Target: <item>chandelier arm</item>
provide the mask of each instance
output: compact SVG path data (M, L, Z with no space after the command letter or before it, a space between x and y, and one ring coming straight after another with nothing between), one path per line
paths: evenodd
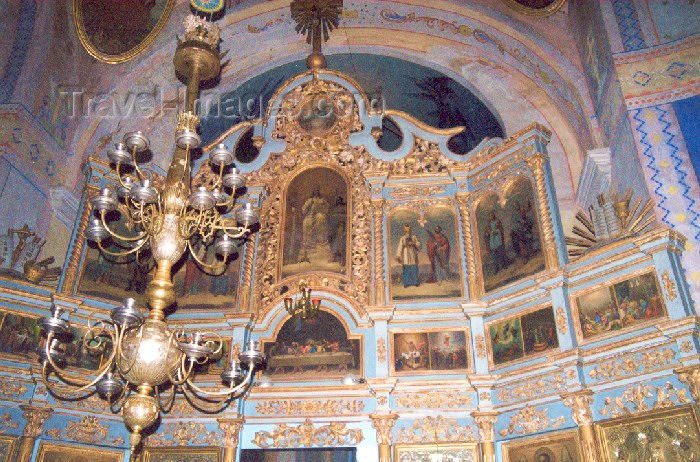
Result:
M228 227L222 225L216 229L222 230L227 236L233 239L239 239L245 237L249 232L249 228L246 226L242 227L238 226L232 227ZM231 234L230 231L233 231L237 234Z
M217 340L207 340L204 345L213 344L218 344L218 348L210 354L215 355L222 351L223 347L223 339L218 333L212 332L204 332L203 331L202 336L213 336L218 338L218 342Z
M106 254L113 257L120 257L127 256L136 252L140 250L149 241L145 238L142 242L135 247L128 250L124 252L114 252L107 250L102 244L100 240L96 241L99 249Z
M111 236L119 240L127 242L131 242L140 240L147 236L147 234L145 231L137 236L130 237L122 235L111 229L107 223L106 218L106 211L101 209L100 216L103 227L109 232Z
M219 172L217 180L211 189L219 187L221 184L222 186L222 182L224 171L224 165L225 164L221 163L219 165Z
M143 181L145 177L140 168L136 159L136 146L134 146L132 150L132 161L138 176L141 181Z
M121 186L127 190L130 188L123 181L122 175L121 172L121 162L117 162L116 165L116 172L118 180ZM130 175L126 175L124 176L128 176ZM133 178L133 174L131 177Z
M223 399L216 401L207 400L199 396L191 390L186 387L182 387L183 393L190 404L195 408L203 412L211 414L218 413L227 407L232 396L227 396Z
M187 384L196 392L208 396L216 397L229 396L234 394L237 392L246 388L252 380L254 372L254 368L250 367L247 372L245 380L237 386L223 391L212 392L204 390L199 387L189 378L187 380Z
M186 363L187 356L183 354L181 357L181 363L177 370L177 375L179 376L181 371L187 371L184 379L175 379L170 372L166 366L166 373L170 382L175 386L183 385L191 374L193 367L191 363L188 371ZM175 328L169 337L168 345L170 345L173 339L177 332ZM169 346L165 356L165 364L168 364L168 360L170 348Z
M45 363L42 369L41 380L50 392L54 396L61 400L68 401L78 401L86 398L94 394L97 391L92 390L88 393L81 393L82 396L73 396L70 394L66 395L62 393L58 392L54 385L52 385L49 376L48 363ZM56 374L57 378L62 381L66 383L60 375Z
M217 265L208 264L204 262L198 257L191 244L191 241L187 240L186 243L191 255L200 268L204 270L208 274L214 276L218 276L222 275L226 267L225 263L219 273Z
M103 341L99 341L97 346L90 346L88 343L88 334L92 335L92 340L99 338L106 334L109 336L109 340L115 345L115 337L111 330L106 328L105 320L98 320L93 326L89 326L88 330L85 333L81 342L83 343L88 352L93 351L99 351L101 348L104 352L107 340ZM95 329L100 329L100 335L96 335L93 331L97 330ZM110 322L109 325L113 325Z
M161 398L159 390L159 386L154 387L155 389L155 393L158 406L161 412L165 413L169 413L172 408L173 407L176 395L176 388L173 384L173 390L171 396L166 406L161 400Z
M116 362L117 368L122 376L126 376L136 363L138 358L138 354L136 354L131 364L127 368L123 369L121 363L125 358L122 347L123 339L127 329L123 329L120 333L118 340L117 347L119 355ZM143 337L143 324L139 327L138 344L136 351L137 353L140 348Z
M110 409L112 413L116 413L120 412L126 400L130 395L132 390L127 382L123 388L121 394L119 398L113 402L110 402ZM115 405L116 403L119 403L115 406Z

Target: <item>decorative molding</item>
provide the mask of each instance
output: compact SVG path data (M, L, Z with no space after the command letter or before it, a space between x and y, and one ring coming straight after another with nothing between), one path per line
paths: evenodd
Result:
M380 406L386 406L388 402L388 398L385 396L381 396L377 397L377 404Z
M49 191L50 199L55 218L70 230L74 227L80 204L80 200L70 191L63 187L59 187L57 188L51 188Z
M568 331L567 320L566 313L562 307L558 307L556 310L556 321L557 327L559 331L562 335L566 335Z
M467 280L469 296L473 300L478 297L478 290L477 270L473 238L471 225L472 221L471 216L470 197L470 193L460 193L455 196L458 206L462 235L464 242L464 258L467 263Z
M555 429L566 423L566 417L560 416L556 419L550 419L548 415L548 408L543 408L537 411L532 405L528 405L512 416L511 415L508 427L500 431L499 434L504 437L510 434L523 435L537 432L549 429Z
M589 377L594 380L613 380L619 378L652 371L666 367L675 362L676 353L673 349L666 347L662 347L652 351L637 353L633 353L600 363L588 373Z
M428 416L421 419L416 419L410 427L404 428L398 432L397 443L432 443L455 442L464 442L475 441L473 430L459 424L456 419L450 419L442 416L434 417Z
M19 427L19 423L12 420L11 414L7 413L0 415L0 433L3 433L11 429L16 429Z
M684 388L677 389L671 382L667 381L662 385L657 387L641 384L632 385L624 391L621 397L606 397L604 407L600 410L600 414L610 418L633 414L640 412L667 408L691 402L687 394L687 390Z
M669 301L673 301L677 298L677 294L676 285L671 276L668 270L665 270L662 275L662 280L664 288L666 292L666 296Z
M385 363L387 359L387 352L386 339L384 338L380 338L377 342L377 358L380 363Z
M572 417L577 426L592 425L593 421L593 415L591 407L593 400L593 392L589 390L582 390L584 391L562 395L565 405L571 409Z
M535 380L529 381L520 381L498 388L496 395L497 399L502 402L510 402L520 400L526 400L538 396L560 392L566 388L566 379L563 372L557 372L539 377Z
M4 397L19 397L23 395L29 391L27 387L24 383L16 381L4 380L0 382L0 395Z
M20 408L23 412L23 417L25 420L25 425L23 431L23 437L35 438L39 437L43 432L43 425L53 412L53 409L45 407L39 407L28 405L21 405Z
M178 422L165 425L160 433L151 435L147 439L147 446L156 447L198 446L221 446L222 442L221 435L215 431L208 431L203 423L191 422Z
M478 334L475 339L476 341L476 349L477 357L482 359L487 357L486 356L486 347L484 335L480 334Z
M68 440L82 443L103 445L110 446L121 446L125 443L123 437L118 437L113 439L109 439L109 426L102 424L95 416L86 416L78 421L70 421L65 428L54 428L46 431L45 435L55 440Z
M535 190L541 223L542 235L544 246L543 250L547 269L551 269L559 267L558 253L556 239L554 233L554 226L549 205L549 199L547 191L547 182L545 169L548 162L547 157L543 154L538 152L526 159L526 163L533 173Z
M396 404L398 407L409 408L442 409L464 408L473 405L472 398L470 395L464 395L458 392L452 391L440 391L432 390L427 392L411 393L401 395L396 398Z
M245 420L238 418L236 419L217 419L218 425L222 435L221 437L222 443L225 448L237 448L239 444L240 431L243 426Z
M679 349L680 353L690 353L694 351L695 349L693 345L692 341L687 340L683 340Z
M608 192L611 182L611 152L609 147L588 150L579 179L578 187L576 193L576 202L584 208L588 207L596 202L598 195Z
M435 185L431 186L409 186L393 189L388 193L390 197L397 199L420 198L428 196L432 196L446 192L446 186L442 185Z
M361 429L347 429L345 423L334 422L327 425L316 428L310 419L306 419L303 424L296 427L291 427L284 424L277 425L272 433L263 431L256 433L252 443L261 448L287 448L310 447L326 447L355 446L365 439Z
M372 423L373 428L376 430L376 437L378 445L391 445L393 441L392 430L399 415L391 414L387 415L371 415Z
M471 414L478 428L479 442L495 442L495 424L497 420L498 414L497 412L475 412Z
M323 401L315 400L280 400L260 402L256 406L256 411L262 415L284 415L291 416L332 415L330 416L353 414L361 414L364 410L364 402L360 400L350 400L336 399Z
M700 366L694 366L686 368L678 369L674 371L678 376L679 380L683 383L687 384L689 388L691 394L696 403L700 403Z

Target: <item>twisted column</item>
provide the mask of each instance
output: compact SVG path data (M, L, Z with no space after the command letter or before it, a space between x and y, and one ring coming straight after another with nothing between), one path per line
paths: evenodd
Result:
M51 416L53 409L45 407L40 407L28 405L21 405L20 408L23 412L23 417L25 420L25 424L22 435L20 439L19 447L17 457L17 462L29 462L32 457L35 441L43 432L44 423Z
M373 210L373 231L374 253L374 266L375 294L374 298L375 304L380 306L385 304L385 273L384 250L383 228L384 216L384 199L372 199L371 202Z
M593 392L589 389L561 395L564 400L564 404L571 409L572 418L579 427L580 446L582 455L582 459L588 462L602 462L596 449L596 439L593 427L593 416L591 406L593 399Z
M495 462L495 424L497 420L498 413L491 411L485 412L474 412L471 414L478 428L479 442L482 454L482 460L485 462Z
M79 270L80 263L82 255L82 251L86 238L85 232L89 223L92 211L90 200L94 197L98 195L100 191L99 187L92 184L88 184L85 189L84 200L82 207L82 212L75 239L67 267L66 275L61 288L61 293L71 293L75 284Z
M245 421L241 418L227 419L222 418L217 420L219 428L222 433L222 441L224 448L224 453L222 462L235 462L237 449L239 444L240 431Z
M464 240L464 245L467 268L467 280L468 284L469 298L474 301L478 296L478 290L477 271L472 232L471 224L472 220L469 204L469 193L457 193L456 198L459 209L461 221L461 227Z
M391 462L391 447L393 440L392 430L398 417L396 414L375 414L370 416L373 428L375 428L379 454L379 462Z
M546 157L543 153L538 153L525 160L533 173L539 213L541 220L544 245L544 253L547 269L558 268L559 263L553 222L549 205L549 200L546 187L546 180L545 169Z

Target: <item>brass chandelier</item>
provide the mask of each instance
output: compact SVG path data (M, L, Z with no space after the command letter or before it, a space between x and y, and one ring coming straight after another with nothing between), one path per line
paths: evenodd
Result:
M174 266L187 251L204 270L220 273L236 252L238 244L249 235L258 221L257 212L248 204L236 204L245 178L234 168L226 169L233 163L234 154L221 143L211 151L209 161L216 178L192 191L190 155L201 143L195 106L201 83L219 75L223 55L219 50L219 27L193 14L185 20L185 40L178 43L174 58L175 71L188 82L184 110L179 114L175 137L176 147L163 187L155 187L152 174L138 165L137 154L149 149L149 141L142 132L130 132L108 153L120 182L116 194L107 188L91 201L95 216L86 230L87 237L105 254L118 257L139 252L148 248L156 264L155 272L146 292L150 312L145 316L132 298L112 310L108 319L88 320L88 330L82 341L85 348L92 353L105 353L109 360L93 376L83 377L65 373L64 342L68 341L71 333L70 324L61 308L54 305L51 317L43 318L41 324L46 334L46 343L40 354L43 380L56 397L73 400L86 397L96 391L110 403L113 412L121 411L124 422L131 431L130 446L134 452L141 441L142 433L155 423L160 413L169 411L179 388L191 401L198 400L203 404L224 405L242 394L251 386L255 371L264 367L264 358L256 342L250 342L247 350L237 355L232 352L228 366L221 376L224 387L216 391L202 389L194 383L196 365L205 363L222 352L223 342L218 334L203 332L188 332L181 328L171 330L165 321L165 311L175 300L171 271ZM138 232L133 236L120 235L109 222L108 216L120 212ZM212 246L216 254L210 263L199 257L194 247L199 245ZM77 388L67 395L60 393L49 378L52 374L62 381ZM124 251L114 252L105 245L110 238ZM160 393L168 389L172 395L163 400Z

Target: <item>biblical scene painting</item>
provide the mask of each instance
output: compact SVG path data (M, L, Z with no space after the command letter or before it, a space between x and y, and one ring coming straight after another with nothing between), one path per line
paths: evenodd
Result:
M598 433L603 451L601 455L604 462L678 461L700 461L700 430L697 412L689 405L668 410L647 412L633 417L625 417L604 421L598 424Z
M488 324L489 340L489 347L492 354L493 364L498 365L534 356L559 346L553 310L550 306L511 319L493 322Z
M285 277L309 271L322 271L345 274L347 267L348 223L348 186L342 175L331 168L310 168L292 179L286 190L282 261L281 276Z
M600 287L577 297L575 305L578 312L578 329L583 339L592 339L618 330L630 328L637 325L660 318L665 317L665 308L656 278L653 273L648 273L605 287Z
M120 450L108 450L92 448L85 448L74 446L60 444L50 443L42 441L39 447L39 451L36 457L36 462L93 462L97 460L101 462L122 462L124 458L124 453Z
M529 438L504 444L504 462L583 462L579 456L578 447L578 439L576 431L568 431L541 437Z
M22 360L29 360L34 361L37 357L37 349L42 342L41 329L36 319L7 312L0 312L0 353L18 357Z
M298 317L289 318L282 326L274 341L262 343L267 359L266 373L274 378L287 379L301 378L316 380L322 378L340 378L350 373L361 371L361 345L359 339L350 338L341 321L328 312L320 311L314 317L304 320Z
M463 294L459 250L456 228L456 217L453 211L445 206L435 206L427 210L419 212L408 208L400 208L392 211L389 220L391 271L391 295L393 300L461 298Z
M484 291L488 292L545 269L545 264L536 212L536 206L530 181L524 178L516 181L504 194L504 200L494 194L484 198L478 204L476 211L480 260Z
M392 334L392 343L394 363L394 371L398 374L409 375L418 374L424 372L432 373L436 371L454 372L459 371L466 371L469 367L467 346L468 342L468 337L465 331L439 330L441 331L415 332L398 332Z

